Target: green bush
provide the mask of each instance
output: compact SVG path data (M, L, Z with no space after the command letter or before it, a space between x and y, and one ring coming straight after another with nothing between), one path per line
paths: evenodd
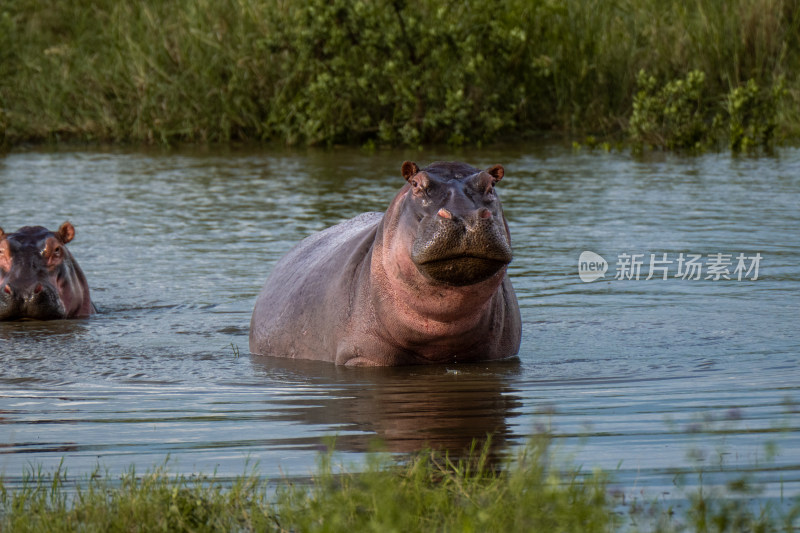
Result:
M518 75L525 69L517 57L522 46L519 34L508 35L502 2L491 1L443 5L437 2L315 0L277 13L273 24L278 30L267 39L269 48L281 58L284 69L278 73L279 88L269 118L269 135L291 142L322 143L362 143L372 138L379 143L417 145L423 142L473 143L492 139L504 128L513 129L523 90Z
M705 74L700 71L690 71L686 78L667 82L664 86L659 87L654 77L640 71L637 81L638 89L633 101L633 111L630 121L629 129L633 144L640 149L645 145L668 149L684 149L702 151L713 137L711 130L714 125L708 122L709 108L705 84Z
M720 104L719 98L708 94L705 82L706 76L702 71L692 71L683 79L673 80L660 87L653 76L641 71L637 79L638 89L633 100L633 109L628 130L631 141L636 150L641 151L645 146L670 150L685 150L699 152L723 142L726 135L731 151L735 153L743 152L770 151L774 148L780 107L787 94L783 77L767 87L760 87L754 79L749 79L746 84L733 88Z
M729 138L730 148L734 153L743 152L753 152L760 148L766 151L771 151L775 143L775 133L778 123L778 109L786 95L783 77L770 87L761 88L754 79L748 80L747 84L736 88L729 94L726 102L729 119Z

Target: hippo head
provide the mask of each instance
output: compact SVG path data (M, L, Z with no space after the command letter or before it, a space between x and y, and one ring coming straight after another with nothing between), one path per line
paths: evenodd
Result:
M512 259L509 232L495 186L505 175L502 165L495 165L484 171L462 163L438 162L420 170L415 163L407 161L402 164L402 173L409 186L404 207L404 229L414 228L411 244L411 259L421 273L430 280L452 286L472 285L487 280L505 268Z
M65 318L79 314L91 305L84 276L70 254L65 245L74 238L75 230L70 222L64 222L55 233L41 226L26 226L13 233L7 234L0 228L0 320L11 320L25 318L45 320Z

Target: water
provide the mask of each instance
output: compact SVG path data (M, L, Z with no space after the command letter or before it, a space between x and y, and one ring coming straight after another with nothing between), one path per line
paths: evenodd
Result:
M456 450L491 432L500 451L545 430L555 435L558 453L587 469L597 466L613 471L614 486L629 497L681 499L703 469L705 483L719 483L746 475L764 486L763 499L800 495L800 184L800 149L786 149L773 158L651 156L640 160L625 154L577 153L555 145L462 152L256 151L23 151L0 158L0 224L7 232L34 223L54 229L67 218L78 232L70 248L85 272L101 314L87 320L0 323L0 474L13 486L32 465L52 469L62 460L73 477L100 467L115 475L134 464L140 472L169 458L171 471L236 476L255 463L265 476L307 475L333 435L344 460L358 462L379 440L389 451L407 452L429 445ZM507 173L499 187L516 252L510 271L523 312L523 340L518 362L498 364L394 369L345 369L326 364L255 357L248 353L247 332L254 299L276 260L304 236L362 212L383 210L402 183L399 167L405 158L424 164L437 159L458 159L483 167L502 162ZM729 254L750 257L761 254L757 279L675 279L680 254ZM602 255L610 265L604 278L587 284L578 277L578 257L585 249ZM638 279L614 280L620 254L642 253L645 264ZM673 260L668 279L647 279L650 253Z

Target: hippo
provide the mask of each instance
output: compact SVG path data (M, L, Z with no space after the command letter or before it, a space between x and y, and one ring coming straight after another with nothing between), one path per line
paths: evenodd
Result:
M497 164L483 171L461 162L436 162L421 170L414 161L404 161L400 170L406 182L383 213L365 213L306 238L278 261L256 300L250 326L249 346L252 354L321 360L348 366L388 366L485 361L511 358L518 353L521 337L521 319L518 303L506 269L512 258L509 229L494 186L504 177L504 168Z
M71 222L64 222L55 233L41 226L27 226L7 235L0 227L0 320L31 319L45 320L84 317L95 313L96 309L90 298L89 288L84 274L66 246L75 237L75 230Z

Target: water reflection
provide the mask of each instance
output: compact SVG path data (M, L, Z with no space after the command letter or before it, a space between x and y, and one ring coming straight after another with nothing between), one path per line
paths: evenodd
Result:
M89 333L90 323L90 318L85 319L40 321L36 320L21 320L2 323L0 330L0 342L12 342L18 339L28 341L45 341L56 342L62 339L73 339Z
M8 355L0 363L3 367L0 371L0 383L5 382L28 384L63 381L63 376L59 373L48 373L46 369L51 366L51 359L70 359L75 363L75 346L92 342L91 319L81 319L44 321L24 320L9 322L0 322L0 354ZM79 368L83 365L78 361L76 366ZM35 368L40 370L36 372L30 372Z
M519 372L519 360L482 365L462 365L454 367L413 367L366 369L338 367L327 363L260 356L251 356L253 368L273 380L300 380L336 390L335 394L303 400L291 400L291 420L302 425L337 427L336 449L344 451L363 452L377 446L391 452L410 452L427 448L463 453L476 441L480 445L490 435L493 448L502 448L510 434L508 420L521 405L520 397L510 383Z

